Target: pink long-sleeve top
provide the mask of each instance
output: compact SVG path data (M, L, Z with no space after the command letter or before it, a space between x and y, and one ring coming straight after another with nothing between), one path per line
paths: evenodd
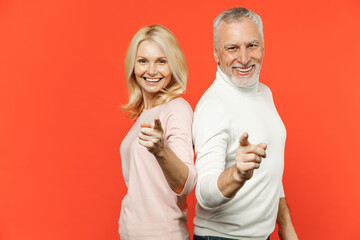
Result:
M186 201L186 196L191 192L195 185L196 181L196 172L193 160L194 156L191 135L193 116L193 112L189 104L182 98L177 98L169 102L143 111L123 141L120 148L121 159L123 175L128 191L122 202L119 224L119 233L122 240L132 240L139 239L143 240L152 239L181 240L190 239L186 225L188 209ZM188 177L183 190L180 194L175 193L168 184L159 164L153 155L143 146L138 143L138 136L142 123L146 123L154 124L154 118L159 116L164 132L164 139L168 144L171 149L185 164L189 169Z

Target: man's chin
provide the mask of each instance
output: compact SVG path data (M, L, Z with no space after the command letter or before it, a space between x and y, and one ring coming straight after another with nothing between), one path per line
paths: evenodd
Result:
M249 87L254 85L259 82L258 81L256 78L238 78L232 77L230 78L232 82L238 86L243 87Z

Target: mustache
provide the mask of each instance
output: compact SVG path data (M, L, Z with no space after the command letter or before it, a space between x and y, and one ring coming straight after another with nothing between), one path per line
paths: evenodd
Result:
M248 67L259 65L258 63L254 62L249 62L245 64L240 63L236 63L238 64L232 66L232 67L237 68L250 68Z

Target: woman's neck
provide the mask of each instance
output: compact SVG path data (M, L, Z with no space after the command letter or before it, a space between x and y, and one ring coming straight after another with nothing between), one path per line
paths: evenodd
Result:
M147 110L152 108L156 106L154 103L155 95L156 94L152 94L142 91L144 104L144 109Z

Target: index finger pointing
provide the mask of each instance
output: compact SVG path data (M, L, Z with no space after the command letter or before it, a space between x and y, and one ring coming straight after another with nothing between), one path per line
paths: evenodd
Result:
M257 145L259 147L265 150L267 149L267 145L265 143L261 143Z
M246 131L245 133L243 133L239 140L240 146L245 146L250 145L249 141L248 140L249 135L248 134Z
M161 122L159 118L160 117L156 117L154 121L154 125L155 123L154 128L154 129L158 129L161 130L162 128Z

